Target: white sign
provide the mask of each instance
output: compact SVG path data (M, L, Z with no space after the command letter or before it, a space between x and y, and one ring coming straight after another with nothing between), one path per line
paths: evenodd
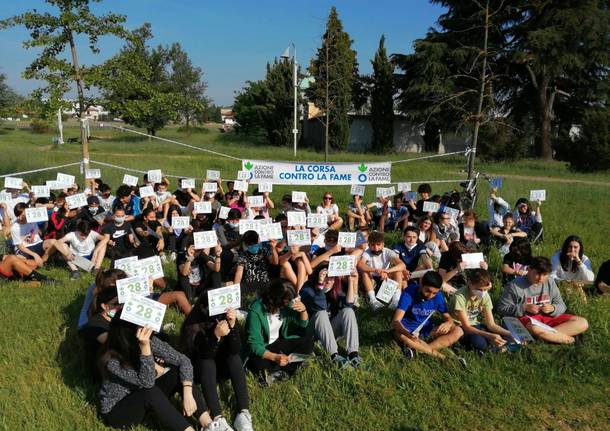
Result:
M203 185L203 189L204 193L216 193L218 188L218 187L217 183L213 182L204 182Z
M36 185L32 186L32 191L35 197L38 198L49 198L50 196L50 187L46 186L39 185Z
M61 190L65 188L65 184L59 183L58 181L54 180L47 180L45 184L51 190Z
M289 246L306 246L311 245L311 240L310 231L307 229L303 230L287 230L287 241Z
M32 208L25 208L26 221L29 223L33 223L44 222L48 221L48 213L46 207L36 207Z
M139 193L141 198L145 198L153 196L155 196L154 188L151 186L143 186L139 188Z
M101 178L101 170L99 169L86 169L85 172L85 178L88 179L97 179Z
M295 226L306 226L307 222L306 218L306 214L304 212L296 211L288 211L286 213L288 224L288 226L292 227Z
M328 225L328 216L325 214L318 214L310 213L307 217L307 227L310 228L326 228Z
M246 232L249 231L256 231L258 234L260 224L259 224L258 220L239 219L239 234L242 235Z
M148 326L152 328L156 332L160 332L163 320L166 310L166 305L143 296L129 295L124 304L121 314L121 319L143 327Z
M354 271L355 267L355 256L345 255L340 256L331 256L329 259L328 276L332 277L339 276L345 276L349 275Z
M307 198L306 192L296 191L292 191L292 202L295 203L305 203Z
M21 178L11 177L5 177L4 186L7 189L14 189L21 190L23 187L23 181Z
M136 268L138 260L138 256L131 256L125 258L114 260L114 268L122 270L129 276L134 276L137 272L137 268Z
M195 202L194 205L193 210L193 214L208 214L212 212L211 202L207 201L201 201L199 202Z
M0 192L0 203L10 203L12 200L12 195L9 193L4 192Z
M64 188L71 188L75 183L75 176L65 174L61 173L57 173L56 181L64 185Z
M364 196L365 190L365 186L356 184L352 184L350 191L350 193L353 197L353 195L358 195L362 197Z
M424 201L423 206L423 212L434 212L434 213L438 212L439 208L440 208L440 204L432 201Z
M459 216L460 210L458 209L453 208L445 206L439 210L450 215L453 220L457 220Z
M281 223L270 223L266 224L262 224L260 227L260 234L259 232L261 242L265 241L274 240L283 240L283 235L281 225Z
M484 258L483 253L477 252L479 253L464 253L461 255L462 261L465 264L464 269L476 269L481 268L480 263L484 262Z
M208 296L209 316L213 316L225 313L230 308L235 309L239 309L241 305L241 293L239 284L231 285L207 291Z
M152 293L152 289L147 278L140 276L135 276L127 278L121 279L116 280L116 287L118 295L118 300L119 304L125 303L127 298L131 295L142 296L147 296Z
M248 206L251 208L257 208L264 207L265 205L265 200L263 196L257 195L255 196L249 196L248 199Z
M376 191L376 196L377 198L381 197L385 198L393 196L396 194L395 189L395 187L391 186L393 187L381 188L377 188Z
M273 184L269 182L260 182L258 185L258 191L261 193L271 193L273 190Z
M246 181L241 180L237 180L235 181L234 182L234 190L239 191L247 192L248 188L248 182Z
M74 209L82 207L88 205L86 196L84 193L80 193L74 195L66 196L65 200L68 205L69 209Z
M158 169L154 170L149 170L147 173L147 181L150 183L161 183L162 181L162 171Z
M189 178L187 179L182 179L181 182L181 188L184 189L194 189L195 187L195 179L193 178Z
M136 186L138 183L138 177L126 174L124 174L123 178L122 183L131 186Z
M546 199L546 190L530 190L530 201L545 201Z
M153 256L148 258L137 261L136 268L137 275L142 275L142 276L151 278L154 280L164 277L163 267L159 256Z
M185 229L190 226L190 217L186 216L174 216L171 221L171 225L173 229Z
M376 298L385 303L389 303L392 299L395 293L399 286L399 283L389 278L383 281L377 293Z
M216 170L207 170L206 173L206 178L209 180L216 180L220 179L220 171Z
M213 248L217 246L218 241L215 229L210 231L201 231L193 233L194 243L194 249L202 249Z
M530 316L529 317L530 321L532 325L538 327L542 329L550 332L557 333L558 331L554 328Z
M73 264L87 272L91 271L91 270L94 266L93 262L90 260L82 256L78 255L74 255L74 259L71 261Z
M270 182L274 184L313 185L341 185L364 184L391 184L391 163L387 162L375 163L333 163L311 162L287 162L252 160L242 160L242 168L250 173L250 183L257 184L264 182Z
M521 323L519 319L515 317L504 317L502 320L505 325L510 332L512 337L517 344L531 343L536 342L525 326Z
M402 182L397 184L397 188L398 192L407 192L411 191L411 183L409 182Z
M222 206L220 209L218 217L220 219L227 219L229 212L231 208Z
M429 320L434 314L434 311L431 311L428 315L412 333L413 336L419 337L421 331Z
M357 234L356 232L339 232L338 239L338 244L340 247L347 248L355 248L356 246Z
M243 181L249 180L249 176L250 176L248 172L243 170L239 170L237 173L237 179L240 180L245 180Z

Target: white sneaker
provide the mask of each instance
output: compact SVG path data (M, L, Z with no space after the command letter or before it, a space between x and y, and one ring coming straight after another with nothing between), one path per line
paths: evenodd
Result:
M161 258L162 263L167 263L168 261L167 256L165 254L161 254L163 255L160 255L160 260Z
M376 311L384 307L384 304L379 301L380 300L375 299L369 301L369 305L372 311Z
M176 261L176 258L177 256L175 252L171 252L169 259L172 262Z
M225 418L221 416L220 416L215 419L202 430L205 431L234 431L232 427L228 424Z
M245 409L238 413L235 419L233 426L236 431L253 431L252 420L251 413Z

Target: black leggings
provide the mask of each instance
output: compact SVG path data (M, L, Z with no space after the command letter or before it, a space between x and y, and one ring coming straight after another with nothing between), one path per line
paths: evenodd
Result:
M109 426L116 428L126 428L141 424L147 412L150 408L166 430L184 431L191 425L183 415L176 408L168 398L182 389L177 368L171 367L169 371L157 379L154 387L147 389L140 389L130 394L117 403L110 412L102 415L104 422ZM197 419L207 410L207 406L199 389L193 386L193 396L197 404L197 409L194 415Z
M281 338L266 347L267 350L274 353L281 353L287 355L294 353L309 354L313 351L313 346L314 342L312 337L308 335L302 337L291 339L285 339ZM265 371L275 371L281 370L292 376L303 362L291 363L281 368L277 363L252 354L247 362L247 366L256 376L261 377Z
M221 287L221 276L220 272L210 271L206 271L204 277L199 286L194 286L190 284L188 276L178 275L179 289L184 292L187 297L191 302L195 300L195 298L209 290L215 289Z
M238 354L233 354L229 355L219 355L214 359L201 359L198 364L199 376L199 382L202 386L204 396L209 406L211 416L214 418L222 413L217 388L217 380L223 380L229 378L233 387L238 411L249 408L249 398L245 375L240 358Z

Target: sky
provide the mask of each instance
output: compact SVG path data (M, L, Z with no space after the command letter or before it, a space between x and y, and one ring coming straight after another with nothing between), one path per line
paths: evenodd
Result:
M353 41L353 48L357 51L361 74L368 74L372 69L370 61L377 49L380 36L385 34L388 54L412 52L412 44L415 39L423 37L428 29L435 24L443 9L424 0L337 0L333 1L317 0L249 0L217 1L201 0L104 0L91 8L97 13L111 12L126 15L128 29L134 29L146 22L151 23L154 37L151 44L155 45L179 42L194 64L202 69L208 86L207 94L217 105L231 106L236 91L242 90L247 80L258 80L264 77L266 63L281 55L291 42L295 43L298 64L306 67L320 45L330 7L336 6L345 31L349 33ZM7 83L18 92L26 95L41 84L23 79L21 74L27 65L35 58L37 51L24 49L22 43L29 38L28 31L21 27L0 31L0 73L7 74ZM96 55L91 53L85 44L80 44L79 57L82 64L99 64L119 51L123 42L113 37L103 37L99 44L102 53ZM53 10L42 0L28 0L10 1L1 0L0 5L0 20L33 9L40 11Z

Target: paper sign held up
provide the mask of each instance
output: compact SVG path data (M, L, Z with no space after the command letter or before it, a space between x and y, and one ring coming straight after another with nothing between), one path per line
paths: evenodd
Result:
M149 183L157 184L162 182L162 172L159 168L155 170L149 170L147 173L147 179Z
M193 214L208 214L212 213L211 202L207 201L201 201L199 202L195 202L194 205L193 210Z
M139 193L141 198L145 198L153 196L155 196L155 194L154 190L152 186L143 186L139 188Z
M307 198L307 196L305 192L297 191L292 191L292 202L295 203L305 203Z
M207 170L206 173L206 177L208 180L212 180L214 181L220 179L220 171L216 170Z
M99 169L86 169L85 174L85 178L88 179L97 179L101 178L101 170Z
M121 319L135 324L142 327L149 326L156 332L160 332L166 309L166 305L143 296L133 295L129 295L126 300L121 313Z
M546 199L546 190L530 190L530 201L545 201Z
M36 207L32 208L25 208L26 221L29 223L35 223L44 222L48 221L48 214L46 208L42 207Z
M235 310L240 308L241 304L241 293L239 283L207 291L209 308L209 315L214 316L225 313L230 308Z
M23 180L22 178L10 177L5 177L4 183L4 187L7 189L12 189L21 190L23 187Z
M195 179L193 178L188 178L186 179L182 179L181 182L181 188L184 189L194 189L195 187Z
M138 182L138 177L126 174L124 174L123 178L122 183L133 187L133 186L137 186Z
M210 231L202 231L193 233L194 243L194 248L199 249L214 248L218 243L217 234L216 236L216 231L212 230Z
M350 189L350 193L352 196L357 195L363 197L365 192L365 186L356 184L352 184Z

